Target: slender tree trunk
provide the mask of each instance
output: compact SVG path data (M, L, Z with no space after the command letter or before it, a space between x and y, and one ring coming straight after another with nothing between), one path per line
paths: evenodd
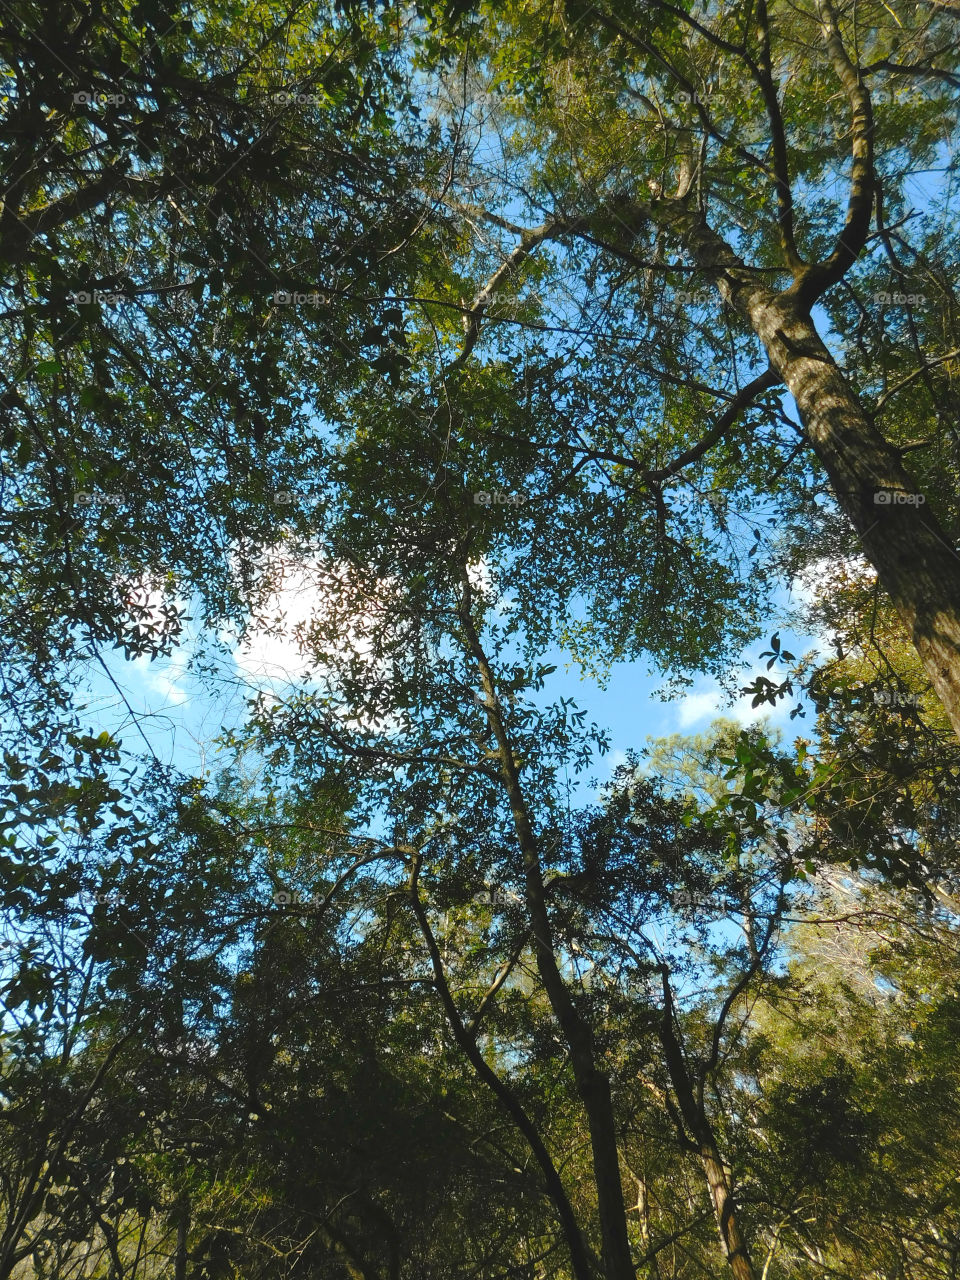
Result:
M504 733L504 759L514 819L525 862L527 903L531 918L537 966L552 1008L567 1042L577 1088L585 1110L590 1136L603 1250L605 1280L636 1280L627 1233L626 1215L609 1079L597 1062L597 1052L591 1028L578 1013L557 964L547 910L542 871L537 848L507 740Z
M537 966L547 997L567 1044L578 1092L584 1107L590 1134L600 1227L605 1280L637 1280L631 1254L609 1077L599 1064L592 1028L579 1012L557 964L548 912L539 848L527 808L509 735L500 712L494 677L472 621L470 583L464 575L461 619L468 645L477 664L484 692L488 721L497 742L500 771L511 808L516 834L523 858L526 895Z
M176 1208L177 1235L174 1262L174 1280L186 1280L187 1270L187 1245L189 1226L190 1207L188 1198L184 1195L179 1198Z
M639 1218L642 1245L645 1253L649 1253L651 1246L649 1200L645 1174L634 1174L637 1184L637 1203L636 1208ZM652 1255L648 1263L648 1280L660 1280L661 1273L656 1255Z
M667 973L663 971L664 1009L660 1027L660 1038L666 1064L682 1119L693 1140L685 1142L689 1150L696 1151L705 1173L709 1193L716 1219L721 1246L734 1280L757 1280L745 1239L741 1233L734 1194L723 1163L716 1137L702 1098L702 1090L697 1090L691 1077L680 1041L674 1028L674 1011Z
M411 903L430 955L438 992L454 1037L479 1077L498 1098L527 1140L544 1176L546 1190L555 1206L568 1247L575 1280L592 1280L595 1272L585 1241L559 1174L538 1131L515 1094L486 1061L472 1034L464 1025L446 979L442 956L419 897L415 873L411 886Z

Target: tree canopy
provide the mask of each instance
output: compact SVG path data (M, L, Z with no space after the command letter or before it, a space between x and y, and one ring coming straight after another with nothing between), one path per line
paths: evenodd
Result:
M960 36L947 0L520 3L12 3L0 15L4 115L0 133L0 478L5 549L0 585L2 951L0 955L0 1279L447 1280L952 1280L958 1265L960 825L960 314L956 298ZM158 759L148 724L112 732L88 700L92 680L107 680L127 707L130 661L185 655L210 706L223 662L264 635L297 645L300 671L268 689L245 684L246 709L207 737L199 767ZM623 667L656 671L667 700L704 673L803 737L742 715L694 735L638 739L611 765L609 732L570 697L570 670L597 688ZM764 638L763 674L743 675L743 655Z

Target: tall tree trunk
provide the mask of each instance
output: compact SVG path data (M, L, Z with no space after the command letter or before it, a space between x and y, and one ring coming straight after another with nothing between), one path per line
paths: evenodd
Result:
M649 204L634 204L632 216L636 222L653 221L680 238L697 265L713 278L722 297L747 320L765 348L771 364L794 397L806 435L828 475L838 504L859 533L865 554L907 628L928 677L956 733L960 736L960 556L924 501L898 450L878 431L817 332L810 313L809 271L781 294L767 288L708 224L703 214L683 201L657 200Z
M815 329L811 319L784 299L755 309L754 324L774 365L793 396L807 437L829 477L838 502L858 532L866 555L898 612L956 732L960 735L960 557L936 520L897 451L874 426Z
M755 1273L743 1238L740 1231L734 1198L719 1151L708 1125L708 1133L700 1146L700 1157L704 1169L726 1259L735 1280L755 1280Z
M497 743L500 771L511 810L524 865L526 897L538 970L552 1010L568 1046L576 1085L586 1114L591 1143L601 1237L605 1280L637 1280L631 1254L609 1078L600 1065L592 1028L579 1012L560 971L555 952L538 845L528 811L510 738L502 717L494 677L471 616L471 590L468 577L464 574L461 620L468 645L478 669L484 692L488 721Z

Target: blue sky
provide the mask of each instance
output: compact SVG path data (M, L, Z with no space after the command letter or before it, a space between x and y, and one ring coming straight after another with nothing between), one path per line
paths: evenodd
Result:
M282 693L285 673L295 668L300 658L292 637L257 635L243 652L228 643L214 669L206 668L202 677L191 667L191 656L210 649L198 643L196 624L187 624L183 646L168 659L126 661L117 653L107 658L108 673L94 669L90 672L84 722L119 736L127 750L140 755L150 750L159 760L192 774L213 773L228 761L215 747L221 729L242 723L248 698L264 686ZM648 737L701 733L720 715L746 724L762 719L782 729L787 739L811 733L812 718L789 720L794 699L783 700L775 710L750 708L750 699L742 697L732 704L716 680L709 676L693 676L691 686L679 697L665 702L656 695L664 680L642 661L617 663L604 687L580 672L561 651L544 654L544 660L558 665L541 696L545 702L570 697L610 734L610 753L596 765L595 776L602 783L630 749L641 748ZM799 635L782 621L799 598L782 590L774 599L768 634L779 627L784 648L799 656L818 644L814 636ZM741 654L741 685L766 672L766 661L758 657L768 644L764 637ZM283 604L291 625L310 612L314 600L293 581ZM576 788L583 799L588 795L584 784Z

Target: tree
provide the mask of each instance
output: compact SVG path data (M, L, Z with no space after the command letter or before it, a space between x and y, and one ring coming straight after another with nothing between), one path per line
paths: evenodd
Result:
M880 1275L893 1266L937 1276L951 1274L956 1250L956 1205L944 1159L956 1120L956 1065L942 1058L943 1036L953 1016L956 916L941 906L933 910L921 895L892 891L871 874L852 876L826 872L815 879L815 895L788 930L789 981L765 995L756 1011L755 1083L749 1103L752 1123L761 1137L755 1148L755 1185L780 1225L775 1242L781 1268L802 1277L843 1272L857 1277Z
M955 135L956 40L939 7L693 9L656 0L635 13L532 5L157 11L27 18L3 37L16 132L2 157L9 196L0 225L10 295L4 483L17 508L4 585L7 766L2 869L18 954L3 997L18 1030L4 1039L12 1113L2 1266L78 1273L351 1277L590 1280L768 1274L778 1256L797 1273L949 1270L957 1251L948 1145L921 1136L940 1102L952 1117L951 996L936 984L936 953L952 938L957 759L937 753L958 714L958 605L951 383L956 340L947 240L908 212L907 177ZM776 584L825 558L849 567L859 546L880 584L848 583L827 601L841 640L837 662L800 672L819 714L817 745L722 727L704 742L659 746L574 809L570 787L607 745L571 702L547 700L555 645L593 673L642 654L676 683L698 668L720 673L765 624ZM294 566L317 607L299 634L311 674L223 737L236 761L220 786L129 767L108 735L84 732L73 696L106 642L131 655L168 651L195 606L207 631L266 624L271 587ZM832 1043L801 1064L789 1018L807 1021L804 929L831 927L855 956L821 983ZM925 985L886 1017L874 966L854 941L881 910L896 920L881 979L906 987L901 947ZM830 866L887 877L878 901L847 903ZM918 734L873 692L892 688L916 697ZM955 224L947 170L930 191L948 228ZM927 1154L944 1176L932 1195L915 1187ZM903 1072L919 1074L905 1119L895 1110ZM842 232L831 169L849 164ZM837 91L850 115L849 145L831 123ZM907 1173L890 1172L887 1138ZM791 691L768 680L754 698Z
M541 711L529 700L546 673L505 661L525 621L495 622L490 597L472 583L471 562L463 554L459 566L448 556L431 597L405 591L385 566L352 565L339 576L339 592L310 632L310 651L326 673L327 692L306 689L287 704L266 708L259 719L258 752L306 797L346 769L356 818L386 820L391 841L368 858L383 861L396 913L411 912L420 936L417 979L435 989L454 1045L527 1142L560 1227L574 1276L631 1276L635 1267L620 1170L620 1124L610 1082L633 1034L656 1046L661 1083L652 1081L676 1126L673 1144L699 1161L723 1253L737 1278L754 1274L706 1089L738 1038L726 1022L767 973L794 863L790 836L777 819L805 779L760 742L753 751L769 765L769 795L751 773L749 752L729 762L744 783L703 816L679 799L670 804L627 769L607 807L564 836L555 765L571 756L582 768L588 761L577 716L561 706ZM522 1051L512 1014L510 1043L489 1060L479 1041L494 1036L500 998L523 969L545 1026L530 1036L551 1035L569 1058L569 1085L591 1149L587 1206L577 1205L538 1124L525 1106L515 1069L497 1067ZM742 917L742 940L723 946L711 933L718 917L710 907L694 929L709 960L699 1007L687 1015L674 984L690 981L695 964L652 942L645 928L669 915L679 890L727 904ZM363 617L362 656L349 652L337 663L333 646L349 620ZM474 914L487 893L496 894L491 920ZM380 543L381 553L403 554L403 538L396 549ZM346 716L333 689L348 696ZM383 947L392 931L387 910ZM647 1263L663 1246L649 1245ZM539 1073L535 1056L526 1070Z
M839 10L829 3L800 9L750 4L719 11L656 3L627 14L570 6L486 9L456 50L456 75L472 75L476 116L502 139L504 163L463 165L460 191L447 189L446 202L476 234L478 263L500 259L474 297L457 366L475 351L494 363L510 348L502 329L519 322L492 305L504 279L519 291L530 259L551 249L544 320L584 317L543 399L538 431L524 433L535 449L557 451L561 465L594 463L613 489L629 486L655 513L666 544L664 486L729 450L759 498L796 511L796 489L825 476L836 504L896 610L955 729L960 725L957 612L960 593L955 507L933 478L944 464L953 471L950 374L958 349L949 260L938 246L940 234L910 211L906 183L952 133L957 44L945 11ZM769 443L739 419L758 397L781 385L791 394L802 430ZM926 437L909 447L934 450L913 474L901 457L909 436L878 427L879 414L909 400L904 425ZM727 402L705 431L702 424L703 383L724 368L733 387L708 392ZM821 185L828 167L847 167L845 211ZM839 99L849 122L831 137L831 112ZM839 337L826 343L817 331L816 307ZM640 345L639 327L656 330L656 353ZM663 408L649 427L642 397ZM950 218L952 190L945 178L943 216ZM905 280L923 277L923 292L905 291ZM634 380L626 395L618 382L626 369Z
M186 599L200 600L211 620L240 620L255 603L259 553L276 539L299 474L317 495L322 487L321 449L309 416L314 396L330 392L362 351L386 342L381 329L370 335L371 307L354 297L380 297L405 258L399 243L415 225L421 203L410 188L424 154L416 140L404 153L388 126L388 109L402 114L406 100L377 20L346 19L322 6L145 5L123 13L95 13L82 6L23 4L6 11L0 41L8 95L8 126L0 159L5 195L0 236L5 324L3 402L6 662L48 689L71 660L99 661L105 644L131 655L165 652L178 642ZM298 347L298 318L305 309L319 313L330 358ZM395 241L389 267L372 243L369 220ZM312 369L302 393L294 383L297 359ZM24 697L22 673L8 692Z

